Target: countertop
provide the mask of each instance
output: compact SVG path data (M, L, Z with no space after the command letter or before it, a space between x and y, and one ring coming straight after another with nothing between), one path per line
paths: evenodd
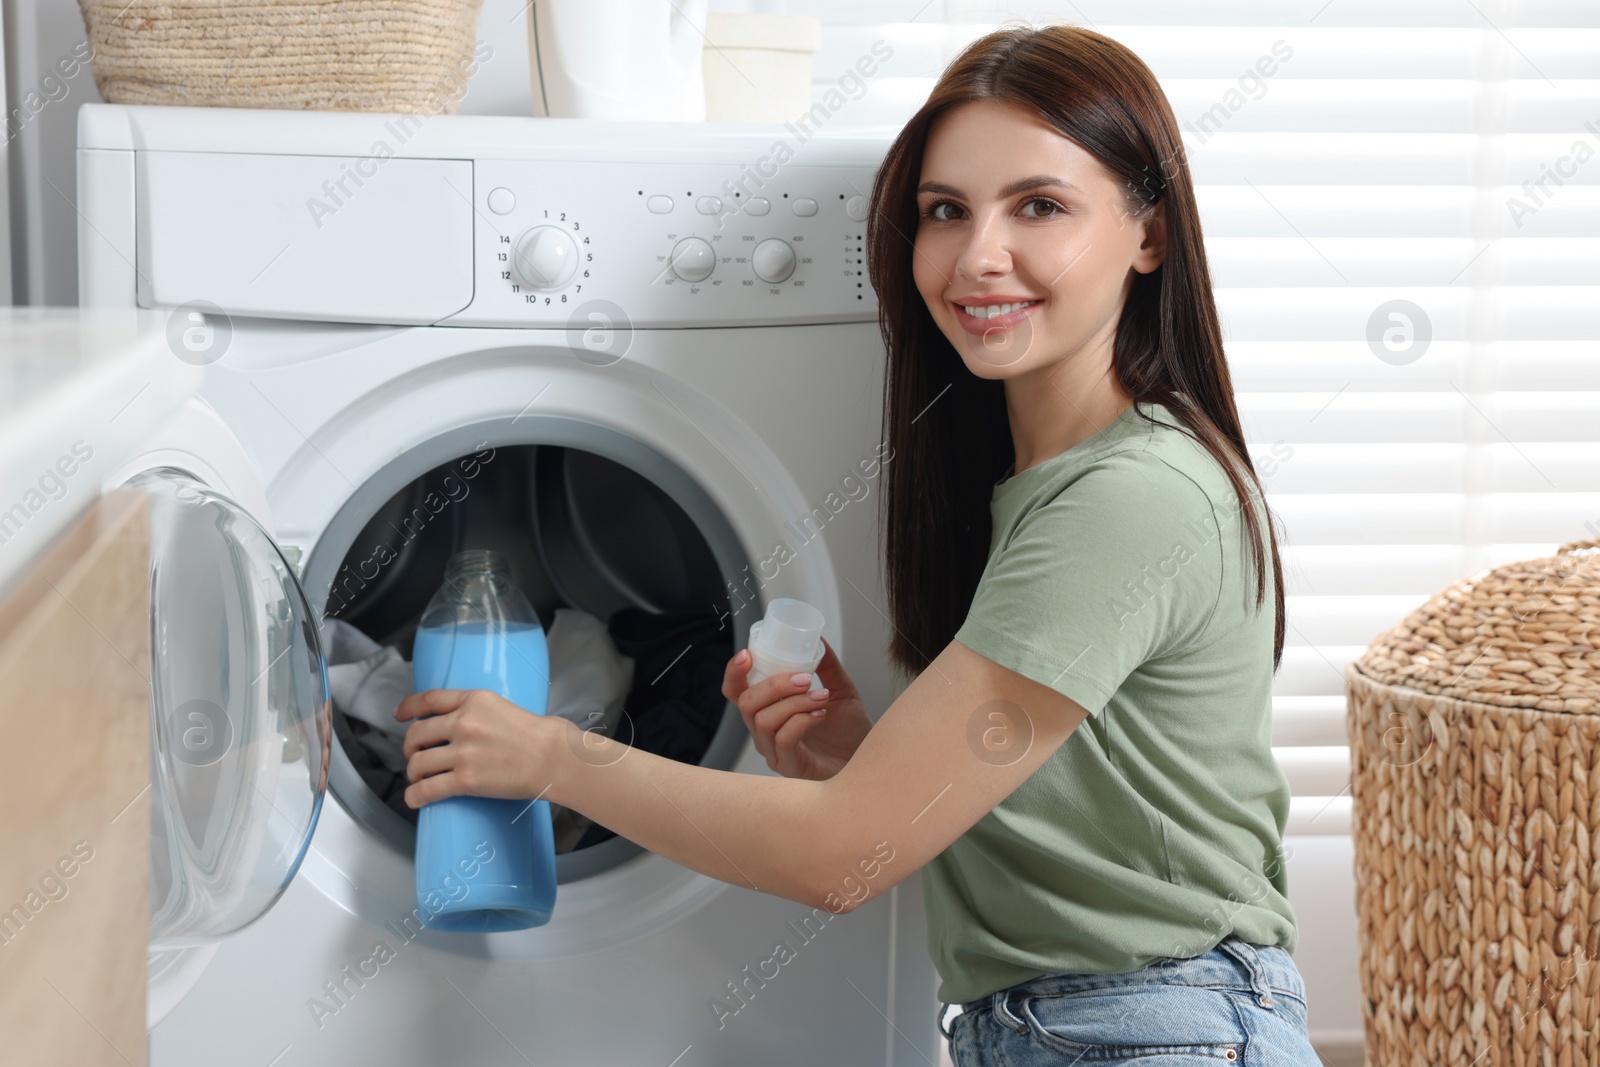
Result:
M199 387L204 369L177 358L167 336L167 312L49 308L0 308L0 592L98 497L106 479L137 453L141 443Z

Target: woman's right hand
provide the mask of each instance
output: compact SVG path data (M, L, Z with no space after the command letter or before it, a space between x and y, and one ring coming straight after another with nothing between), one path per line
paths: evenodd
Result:
M752 659L747 649L736 654L727 665L722 693L738 707L758 751L764 756L769 767L785 777L818 780L830 778L846 764L873 725L855 687L824 639L824 655L816 671L826 689L808 693L809 675L774 675L750 687L746 682Z

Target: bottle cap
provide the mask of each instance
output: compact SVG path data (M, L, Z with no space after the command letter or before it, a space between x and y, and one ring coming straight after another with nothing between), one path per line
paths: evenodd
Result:
M446 576L475 571L496 570L509 573L509 562L503 554L492 550L470 549L457 552L448 559L445 570Z
M810 662L818 658L821 652L821 635L825 621L820 611L805 602L788 598L778 598L770 602L758 627L752 627L751 642L771 657L792 662Z

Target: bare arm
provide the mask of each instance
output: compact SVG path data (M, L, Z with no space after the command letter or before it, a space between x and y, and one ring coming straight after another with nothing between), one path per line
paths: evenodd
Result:
M406 800L416 806L454 793L542 798L568 806L650 850L712 877L836 912L847 911L920 869L1021 784L1070 736L1087 712L1068 698L952 642L888 709L838 774L819 782L700 768L641 752L559 720L530 716L492 694L437 690L407 698L396 717L434 716L412 724L405 741L412 781ZM866 880L867 892L846 891Z

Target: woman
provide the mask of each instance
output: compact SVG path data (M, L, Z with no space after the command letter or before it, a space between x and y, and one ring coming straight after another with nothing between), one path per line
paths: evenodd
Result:
M530 716L490 693L431 691L406 700L397 717L426 716L407 733L412 806L457 793L544 798L574 808L647 848L714 877L840 912L862 903L838 892L845 875L870 869L873 895L921 868L941 1000L964 1004L950 1037L957 1064L1233 1060L1261 1064L1312 1064L1302 983L1289 954L1297 936L1280 853L1288 787L1270 752L1270 684L1283 644L1283 596L1276 544L1241 435L1205 263L1195 202L1172 112L1150 71L1124 47L1088 30L1057 27L998 31L974 43L954 62L890 149L876 180L868 239L888 358L885 417L895 462L885 468L885 550L893 661L915 677L874 724L831 648L817 670L827 688L811 693L804 673L746 685L748 650L729 661L724 688L778 778L723 773L634 752L629 759L562 720Z

